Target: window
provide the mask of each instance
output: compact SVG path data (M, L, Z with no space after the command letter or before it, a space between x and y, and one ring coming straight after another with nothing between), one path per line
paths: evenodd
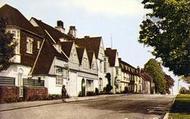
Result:
M11 33L12 35L13 33L13 42L16 42L17 45L15 47L15 54L20 54L20 31L16 29L7 29L7 32Z
M83 58L83 68L88 68L88 63L87 58Z
M101 62L100 60L100 72L103 73L103 65L104 65L102 60Z
M105 57L104 59L104 73L108 72L107 71L107 61Z
M56 78L56 85L61 85L59 86L63 85L63 79L61 75L58 75Z
M92 69L95 70L96 70L96 66L95 62L92 62Z
M39 41L37 41L37 49L40 49L41 42Z
M32 54L33 52L33 39L28 37L27 39L26 50L27 53Z

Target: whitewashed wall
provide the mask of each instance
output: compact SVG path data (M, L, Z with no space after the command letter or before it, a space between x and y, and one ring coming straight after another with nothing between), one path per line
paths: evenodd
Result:
M15 78L15 84L16 86L20 86L18 82L18 74L21 73L22 73L22 78L28 78L29 72L30 74L31 67L24 66L22 65L15 64L11 65L7 70L4 70L0 72L0 76L9 77Z

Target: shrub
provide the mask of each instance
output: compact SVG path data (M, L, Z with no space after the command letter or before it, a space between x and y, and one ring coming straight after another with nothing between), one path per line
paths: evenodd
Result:
M62 99L62 95L55 94L51 94L50 96L49 94L47 99L49 100L53 100Z
M95 93L92 91L88 91L87 94L87 96L95 96Z

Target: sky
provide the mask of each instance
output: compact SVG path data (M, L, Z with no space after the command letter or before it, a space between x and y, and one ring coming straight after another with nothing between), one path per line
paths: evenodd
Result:
M77 36L82 37L87 35L90 36L102 36L104 43L104 47L110 47L118 49L119 55L123 60L136 67L139 66L143 69L144 64L151 58L155 58L150 54L151 49L144 46L138 42L139 32L140 28L139 26L145 17L145 14L149 11L146 11L141 3L142 0L118 0L101 0L52 0L35 0L0 0L0 7L6 3L16 8L28 19L32 17L39 19L48 24L52 26L56 26L56 20L62 20L67 32L70 25L76 26L77 30ZM177 80L180 77L175 76L165 68L163 69L169 74L176 80L174 88L174 93L176 93L178 88L178 84ZM180 81L180 85L184 85L184 83Z

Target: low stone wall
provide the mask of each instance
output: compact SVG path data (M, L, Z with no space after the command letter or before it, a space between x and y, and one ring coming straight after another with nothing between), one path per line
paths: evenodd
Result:
M16 102L19 100L19 88L15 86L0 86L0 103L3 103Z
M41 100L47 99L48 95L48 91L47 88L43 87L24 87L24 100L28 101Z

